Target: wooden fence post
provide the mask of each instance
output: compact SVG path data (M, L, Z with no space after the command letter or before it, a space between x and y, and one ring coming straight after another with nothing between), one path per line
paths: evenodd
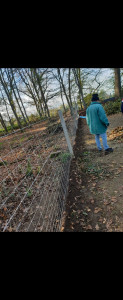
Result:
M77 124L75 114L75 109L71 108L73 116L74 124L75 126L75 130L77 130Z
M65 121L64 120L63 115L61 110L58 111L58 112L60 119L63 129L66 140L70 154L73 155L74 155L73 150L69 136Z

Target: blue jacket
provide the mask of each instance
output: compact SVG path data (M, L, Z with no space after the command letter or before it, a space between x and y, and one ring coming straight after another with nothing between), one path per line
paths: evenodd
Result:
M99 102L95 101L96 102L91 102L90 106L87 108L86 113L86 121L89 127L91 135L92 134L102 134L106 132L107 128L108 125L109 127L109 122L106 115L105 111L103 107Z

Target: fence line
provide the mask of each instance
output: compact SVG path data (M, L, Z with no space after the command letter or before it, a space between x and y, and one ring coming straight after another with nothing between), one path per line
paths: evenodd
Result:
M37 149L38 148L42 145L40 144L39 144L34 151L32 151L30 150L27 156L28 160L30 157L30 155L31 157L33 153L34 155ZM5 179L9 176L9 171L6 165L1 157L0 156L0 160L4 163L2 164L6 167L4 168L7 168L8 172L8 175ZM57 128L56 128L50 136L52 136L55 132ZM12 172L16 170L17 167L18 169L18 164L16 167ZM46 144L46 141L49 137L45 139L44 141ZM20 142L21 147L22 145L22 150L23 148L24 145L23 146ZM23 165L23 162L20 164L19 162L19 168L22 163ZM8 153L5 157L4 155L4 158L7 157ZM24 150L25 155L26 153L24 148ZM27 145L28 144L24 143L25 144ZM40 143L40 140L39 141ZM45 151L44 152L45 154Z
M31 125L29 132L28 130L30 126L26 127L23 132L19 131L13 134L0 137L0 167L1 171L0 180L0 231L6 232L7 231L26 231L40 232L47 231L60 231L61 227L63 214L65 207L66 196L68 188L70 165L72 157L67 144L61 124L59 119L54 123L46 123L46 128L42 129L43 123ZM78 121L77 109L76 106L73 112L73 116L71 116L69 112L65 118L66 129L68 133L71 145L73 147L75 140Z

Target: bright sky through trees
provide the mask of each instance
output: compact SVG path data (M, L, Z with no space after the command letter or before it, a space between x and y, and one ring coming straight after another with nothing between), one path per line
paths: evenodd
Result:
M83 93L84 97L89 94L93 92L99 92L103 89L109 96L114 93L113 76L113 67L112 69L108 68L81 68L81 74L83 82ZM24 94L21 94L22 99L25 106L28 114L34 114L36 113L36 109L34 104L31 98ZM54 108L59 108L59 107L62 103L61 97L60 95L56 95L55 97L48 100L48 103L49 109ZM59 84L55 77L54 78L51 82L49 80L49 89L53 91L50 93L55 93L55 90L57 90L59 86ZM64 83L66 83L68 79L67 78L68 70L66 67L66 73L63 68L61 71L62 75L64 72L64 78L63 76ZM2 105L0 107L0 111L2 115L6 118L6 112L5 107L6 106ZM75 99L77 96L78 91L76 88L72 88L75 90ZM52 69L54 75L57 75L57 69ZM65 104L67 103L66 98L63 94L63 96ZM8 110L10 110L10 114L12 114L12 112L8 105ZM19 84L18 78L17 80L17 84Z

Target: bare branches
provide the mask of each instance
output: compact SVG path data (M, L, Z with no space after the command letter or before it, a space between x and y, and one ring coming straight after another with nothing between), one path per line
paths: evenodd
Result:
M41 120L44 116L50 118L50 108L53 107L58 106L59 103L63 105L65 111L67 105L70 109L72 115L72 110L73 102L77 101L80 106L86 108L85 98L87 95L97 91L100 92L103 87L112 85L113 87L114 81L110 82L113 77L108 79L109 83L108 82L104 75L105 69L97 68L99 69L83 68L10 68L0 68L0 104L5 109L3 110L7 113L7 117L10 122L10 116L14 117L17 121L19 128L23 127L23 123L28 124L29 122L29 113L35 109L36 113Z

